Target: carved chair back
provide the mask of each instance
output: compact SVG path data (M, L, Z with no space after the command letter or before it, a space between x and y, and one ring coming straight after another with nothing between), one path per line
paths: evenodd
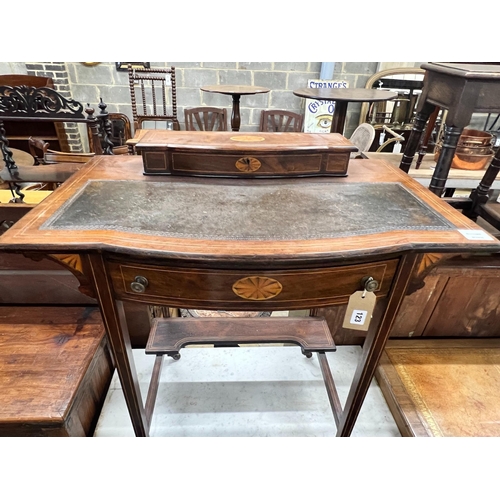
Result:
M204 106L205 107L187 108L184 111L186 130L195 131L227 131L227 110L224 108L220 108Z
M129 154L129 151L126 142L133 137L130 118L125 113L107 113L101 109L100 117L105 118L106 126L101 121L101 131L105 129L105 127L109 127L108 139L111 141L111 144L105 144L103 139L101 136L101 144L104 151L107 147L111 147L112 154L116 155L125 154ZM88 130L88 138L90 150L93 153L92 144L92 138L90 130Z
M262 110L259 130L262 132L302 132L303 119L302 115L294 112L283 110Z
M105 121L106 117L94 116L94 109L89 106L84 110L84 106L79 102L65 97L55 90L48 87L32 87L24 85L16 86L0 85L0 147L6 167L11 173L17 171L17 166L13 158L12 152L9 148L9 142L5 134L4 122L15 121L23 123L36 122L66 122L85 123L90 131L92 146L95 154L113 154L112 151L103 151L99 135L100 121ZM14 183L19 200L23 200L24 196L20 191L20 186ZM103 130L103 137L107 139L107 131Z
M128 65L129 83L133 118L135 131L143 127L143 122L157 121L172 122L174 130L180 130L179 122L177 116L177 103L176 88L175 67L165 68L133 68L132 65ZM138 98L140 98L142 109L138 107Z

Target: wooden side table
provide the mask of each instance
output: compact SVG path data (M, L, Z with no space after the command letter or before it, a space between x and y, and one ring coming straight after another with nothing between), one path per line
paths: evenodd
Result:
M332 122L330 132L343 134L344 130L348 104L351 102L375 102L391 100L397 98L397 93L384 90L358 88L350 89L313 88L301 88L293 91L294 95L305 98L329 101L335 101L335 108Z
M224 94L233 96L232 97L231 130L234 131L239 131L241 119L240 116L240 108L239 106L241 95L251 95L270 92L270 89L264 87L245 85L211 85L209 86L200 87L202 91L207 92Z
M437 106L448 110L445 122L445 129L442 149L429 188L434 194L442 196L459 138L463 130L469 123L474 112L500 112L500 66L476 64L428 63L420 67L426 71L423 89L418 105L413 128L407 143L403 157L400 164L401 169L408 173L415 154L419 146L420 140L429 118Z

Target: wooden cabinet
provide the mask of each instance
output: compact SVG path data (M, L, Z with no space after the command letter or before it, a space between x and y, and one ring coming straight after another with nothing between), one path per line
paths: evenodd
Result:
M498 298L500 294L500 258L492 256L465 256L457 255L445 261L430 272L425 279L424 287L405 297L391 330L390 338L452 338L500 337L500 304ZM346 305L318 309L318 313L326 318L336 344L362 344L366 333L343 329L342 324ZM384 306L383 299L378 299L370 329L377 328Z
M45 122L41 121L35 123L28 122L9 121L5 120L4 125L6 136L9 141L9 147L22 150L29 153L28 138L32 136L40 138L50 143L50 149L61 151L68 151L66 135L62 124L58 124L49 121ZM24 85L30 87L45 87L54 88L54 84L52 78L27 75L15 75L0 75L0 86L9 86L11 87Z

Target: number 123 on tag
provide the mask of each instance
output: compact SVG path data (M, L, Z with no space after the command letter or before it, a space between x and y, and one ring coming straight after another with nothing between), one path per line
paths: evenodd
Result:
M376 301L376 297L373 292L363 291L357 291L350 296L343 324L343 328L358 330L367 331L371 320Z

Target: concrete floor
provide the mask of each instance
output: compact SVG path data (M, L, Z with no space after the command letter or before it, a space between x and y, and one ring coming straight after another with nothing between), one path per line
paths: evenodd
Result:
M206 437L210 436L231 437L335 437L336 428L317 358L306 358L296 346L266 346L262 347L217 348L186 348L181 351L181 359L176 361L166 356L150 432L152 437ZM400 434L376 380L373 380L353 432L352 437L396 437ZM97 437L134 435L118 377L115 372L95 433ZM340 399L343 405L362 349L357 346L339 346L337 352L327 354ZM143 350L133 350L143 400L146 396L155 356L145 355Z

